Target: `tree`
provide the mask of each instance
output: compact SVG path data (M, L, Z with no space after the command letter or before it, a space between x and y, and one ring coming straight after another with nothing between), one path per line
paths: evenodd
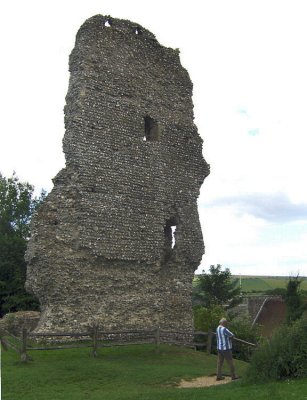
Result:
M26 264L24 258L28 239L30 235L30 221L33 213L44 198L46 193L42 192L41 197L37 198L33 196L34 187L28 183L20 182L15 172L12 177L6 178L0 174L0 316L3 316L6 312L30 309L38 309L39 304L37 300L25 291L24 286L26 275Z
M304 311L304 306L302 296L300 292L300 286L302 281L300 280L298 275L294 277L289 277L286 289L285 297L286 309L286 316L288 325L293 323L293 322L301 317Z
M217 266L211 265L210 268L210 273L203 273L197 277L194 289L194 303L203 305L206 307L210 307L216 305L222 305L226 309L234 307L242 301L240 294L240 288L238 279L232 279L230 270L227 267L223 272L221 265L217 263Z

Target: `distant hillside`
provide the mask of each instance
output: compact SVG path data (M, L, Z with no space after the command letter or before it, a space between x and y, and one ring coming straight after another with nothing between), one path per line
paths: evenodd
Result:
M241 282L243 292L263 292L274 289L279 288L286 288L286 286L288 281L288 277L282 276L257 276L237 275L233 275L233 278L239 279ZM306 276L301 278L302 282L300 288L307 291L307 280Z

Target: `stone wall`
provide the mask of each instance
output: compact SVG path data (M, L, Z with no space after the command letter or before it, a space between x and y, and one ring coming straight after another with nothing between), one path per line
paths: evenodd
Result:
M6 314L3 318L0 319L0 331L4 330L16 336L21 337L22 329L25 328L29 331L33 331L37 327L40 317L40 313L36 311L17 311L19 312L10 313Z
M284 301L279 295L274 297L270 297L264 305L256 321L261 328L261 334L265 337L271 337L277 328L279 328L286 320L286 306Z
M78 31L75 46L70 56L70 78L65 108L65 135L62 143L67 165L54 179L54 187L32 220L32 235L26 255L28 264L26 288L40 299L42 313L38 331L80 330L94 316L105 329L150 328L159 324L163 329L192 330L191 292L193 275L201 260L204 248L197 207L200 187L210 168L202 156L202 140L193 121L192 84L187 71L181 66L178 51L161 46L152 33L132 22L99 15L87 20Z

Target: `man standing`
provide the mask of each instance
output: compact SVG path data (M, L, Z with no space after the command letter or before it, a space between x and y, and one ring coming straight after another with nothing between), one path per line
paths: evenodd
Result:
M216 381L225 379L222 376L222 368L225 358L229 366L231 373L232 380L238 379L235 373L235 368L233 363L232 354L232 338L235 335L227 329L227 320L224 318L222 318L219 323L219 325L216 330L217 342L218 359L217 364L217 376Z

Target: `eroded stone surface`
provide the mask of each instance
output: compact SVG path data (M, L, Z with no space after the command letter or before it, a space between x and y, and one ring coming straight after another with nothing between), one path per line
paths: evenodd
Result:
M197 207L200 186L209 172L209 167L202 156L202 140L193 121L192 84L187 72L181 65L177 51L161 46L152 33L132 22L98 15L87 20L78 31L75 46L70 57L70 78L65 109L65 132L63 147L67 165L54 179L54 187L32 221L32 237L29 243L26 257L28 262L26 288L39 297L42 310L38 331L80 330L94 316L105 329L151 328L160 324L162 329L179 330L192 330L191 288L194 271L199 265L204 249Z
M21 337L22 329L25 328L29 331L33 331L39 323L40 313L36 311L17 311L19 312L8 313L4 317L0 319L0 332L2 328L3 329L8 332L16 336Z

